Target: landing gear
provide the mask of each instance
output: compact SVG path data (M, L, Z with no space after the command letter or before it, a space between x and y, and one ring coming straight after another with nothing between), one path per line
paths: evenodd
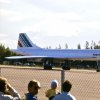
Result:
M52 68L53 64L49 61L47 61L49 60L45 61L43 65L45 70L52 70Z
M62 66L62 69L65 70L70 70L71 69L70 66L69 66L64 63Z
M65 62L61 64L63 70L70 70L70 68L71 70L70 65L68 60L66 61Z
M100 72L100 66L97 66L97 67L96 71L99 72Z

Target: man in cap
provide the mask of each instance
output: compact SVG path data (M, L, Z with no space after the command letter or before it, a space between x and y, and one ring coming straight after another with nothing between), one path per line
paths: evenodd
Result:
M40 90L40 82L36 80L31 80L28 84L28 94L27 92L25 100L38 100L37 96L36 96L38 93L39 88Z

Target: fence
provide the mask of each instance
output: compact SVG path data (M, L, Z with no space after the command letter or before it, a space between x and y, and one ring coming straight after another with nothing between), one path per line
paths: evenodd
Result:
M33 68L14 68L10 67L10 68L5 67L1 67L0 70L0 75L6 77L8 80L16 89L21 95L22 97L27 91L27 86L28 82L32 79L36 79L36 80L40 81L41 85L42 88L40 90L38 96L39 96L39 100L48 100L45 96L45 91L50 88L50 83L53 79L57 79L59 83L59 90L61 90L61 82L63 82L65 78L65 80L70 80L73 85L71 92L76 98L78 100L100 100L100 73L95 71L90 71L76 70L72 70L72 69L69 71L53 70L45 70Z

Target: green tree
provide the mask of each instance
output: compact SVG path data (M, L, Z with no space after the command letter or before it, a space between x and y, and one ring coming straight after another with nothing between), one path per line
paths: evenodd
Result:
M87 41L86 40L85 49L89 49L89 42Z
M68 45L69 44L65 43L65 49L68 49Z
M94 49L100 49L100 40L97 45L95 42Z
M6 49L4 45L0 44L0 63L2 64L5 59L5 57L9 56L13 56L18 54L13 53L8 47Z
M91 43L91 47L89 48L94 49L94 41L92 39Z
M58 49L61 49L61 46L60 43Z
M77 46L77 49L81 49L81 45L79 43Z

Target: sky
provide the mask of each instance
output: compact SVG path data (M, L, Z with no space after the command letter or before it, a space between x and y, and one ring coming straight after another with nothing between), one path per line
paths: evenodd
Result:
M15 49L17 48L17 44L19 33L27 33L27 34L33 42L34 43L39 46L43 48L50 46L53 48L59 47L59 43L63 49L64 47L65 49L65 45L67 42L69 50L70 49L76 49L78 44L80 44L82 49L83 47L84 49L86 41L88 41L90 44L92 40L93 41L97 43L97 45L100 40L100 0L0 0L0 43L4 44L5 46L10 48L11 49Z

